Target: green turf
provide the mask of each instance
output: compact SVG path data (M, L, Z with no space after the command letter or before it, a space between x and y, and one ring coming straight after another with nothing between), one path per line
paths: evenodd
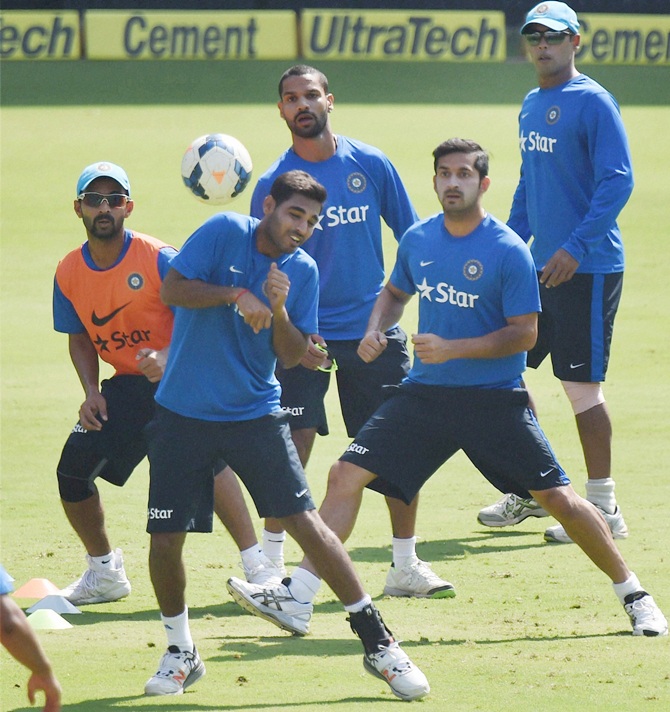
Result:
M190 197L178 178L182 151L193 137L212 130L236 134L248 146L259 172L286 147L287 133L269 96L260 104L131 106L7 107L2 109L1 180L2 223L1 304L2 405L0 558L19 584L42 576L63 587L83 571L83 553L59 506L54 471L61 446L75 419L82 391L67 356L66 337L52 332L50 306L53 273L58 259L84 239L82 228L72 209L76 178L83 166L98 159L114 160L128 169L137 206L129 225L178 245L213 211ZM611 710L658 711L670 708L669 640L635 639L606 579L574 547L545 545L541 537L547 520L531 520L509 531L491 531L476 524L476 511L498 495L460 455L426 485L419 514L419 554L457 586L455 600L416 601L379 598L390 556L388 516L381 498L369 493L348 548L389 625L430 679L433 691L418 709L455 712ZM123 548L134 591L125 602L84 608L83 615L70 617L73 629L39 634L64 686L67 711L158 710L176 712L235 710L386 710L396 702L384 684L363 673L358 645L329 589L321 591L310 637L299 641L240 611L225 591L225 578L240 574L234 544L218 524L212 536L189 536L186 555L193 634L208 668L207 676L179 699L142 698L143 683L153 673L165 643L146 567L148 537L144 532L148 470L144 463L123 490L101 485L113 544ZM667 417L670 308L666 288L667 219L668 107L624 107L636 171L636 190L621 219L628 252L628 270L606 391L615 426L615 478L631 536L619 547L666 612L670 612L670 582L667 543L670 539ZM431 188L431 150L442 140L455 134L475 138L490 149L492 184L485 204L492 213L506 218L518 171L515 106L482 104L378 105L347 104L332 83L338 102L332 118L337 131L377 144L389 154L404 177L421 217L438 210ZM547 367L527 375L539 405L541 420L579 492L583 492L584 468L569 407ZM329 396L332 436L319 440L308 472L317 500L322 497L327 469L346 445L333 392ZM0 710L27 710L24 671L1 651ZM251 188L230 207L246 212ZM414 303L403 322L410 332L415 327ZM287 545L288 561L297 562L300 554L292 542ZM107 82L106 90L118 96L117 86ZM387 256L392 261L393 243L387 240Z

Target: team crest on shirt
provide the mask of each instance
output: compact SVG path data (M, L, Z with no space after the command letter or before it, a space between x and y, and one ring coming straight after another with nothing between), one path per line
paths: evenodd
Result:
M545 119L547 124L552 125L556 124L560 118L560 108L557 106L551 106L547 111Z
M140 289L144 286L144 279L141 274L137 273L133 273L128 276L127 283L130 289L136 291Z
M362 193L365 189L367 185L366 179L364 175L358 172L355 172L350 174L347 178L347 186L350 191L357 194Z
M466 262L463 269L463 273L467 280L473 281L478 280L483 274L483 266L481 262L475 259L471 259Z

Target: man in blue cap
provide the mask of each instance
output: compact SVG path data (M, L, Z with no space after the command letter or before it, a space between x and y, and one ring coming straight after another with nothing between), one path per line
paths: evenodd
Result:
M554 374L560 381L573 408L587 471L586 498L599 509L616 539L628 537L628 530L616 500L611 472L612 424L601 386L608 367L614 321L622 292L624 253L617 217L632 193L633 177L629 147L618 104L607 90L575 68L575 56L580 44L579 23L576 13L566 3L550 1L535 5L527 15L521 31L529 58L536 70L539 86L525 97L519 117L519 141L522 159L521 175L507 224L526 240L530 242L541 288L542 306L537 344L528 354L528 365L535 369L550 353ZM478 521L488 526L509 526L531 516L547 516L537 502L509 495L479 512ZM546 529L546 541L568 543L572 541L560 524Z
M86 395L77 422L65 443L57 469L59 491L65 515L86 549L87 571L60 593L75 605L111 602L127 596L131 590L120 549L113 550L106 528L104 510L96 482L97 477L117 486L123 486L148 450L142 430L153 416L155 408L154 395L165 368L173 323L173 311L160 300L161 283L177 250L154 238L124 227L134 208L128 176L120 166L104 160L85 167L77 181L74 211L85 227L87 240L59 262L54 282L53 309L55 330L68 335L70 357ZM226 497L217 497L217 512L240 548L246 577L258 584L276 571L260 550L239 484L228 467L216 480ZM100 382L100 360L114 367L115 375Z

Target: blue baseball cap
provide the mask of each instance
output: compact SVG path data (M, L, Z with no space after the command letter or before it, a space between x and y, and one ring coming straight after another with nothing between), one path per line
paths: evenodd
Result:
M563 2L549 1L538 4L529 11L521 28L522 35L527 26L534 23L543 25L551 30L558 31L568 30L576 35L579 31L579 22L575 11Z
M103 161L92 164L86 167L81 174L77 182L77 195L79 195L96 179L102 177L107 177L117 181L130 197L130 184L126 172L119 166L110 162Z

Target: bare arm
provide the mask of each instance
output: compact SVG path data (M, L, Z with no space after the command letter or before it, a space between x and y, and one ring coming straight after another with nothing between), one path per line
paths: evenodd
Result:
M8 595L0 595L0 638L3 645L16 660L29 669L31 673L28 683L28 699L34 705L36 692L42 690L45 695L45 701L44 712L59 712L61 708L61 688L53 672L48 659L21 609Z
M302 333L291 323L285 304L290 288L290 282L287 275L278 269L277 265L273 263L268 274L267 285L267 294L271 305L273 326L272 335L273 348L277 357L287 369L297 365L307 350L309 343L309 336Z
M99 363L98 354L88 334L84 333L69 334L69 351L71 359L85 393L85 400L80 407L79 414L81 425L88 430L100 430L102 426L96 416L99 415L103 420L107 420L106 402L99 390Z
M534 346L537 338L537 313L533 313L507 318L507 326L483 336L463 339L445 339L434 334L413 334L412 339L416 356L425 364L438 364L454 359L487 359L504 357L528 350Z
M368 323L366 333L358 346L358 354L363 361L368 363L374 360L383 352L387 345L387 340L385 333L388 329L398 322L404 311L404 306L411 300L411 295L404 292L393 285L388 281L377 298Z
M187 278L171 267L163 282L161 288L161 298L167 305L194 309L236 304L245 321L256 333L265 328L270 328L272 316L271 310L249 291L241 287L233 287L211 284L201 280Z

